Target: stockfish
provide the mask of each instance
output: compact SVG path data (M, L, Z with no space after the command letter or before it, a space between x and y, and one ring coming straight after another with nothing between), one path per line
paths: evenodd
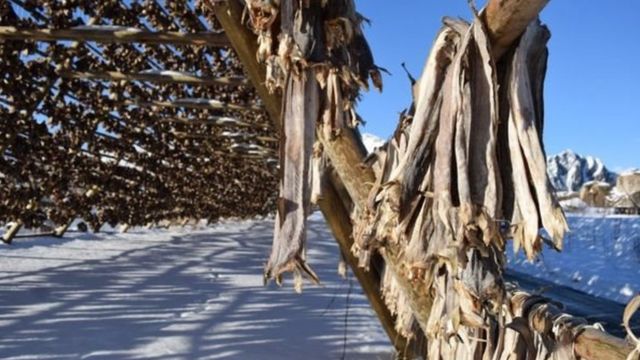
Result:
M357 13L352 0L311 1L285 0L278 2L267 2L256 0L249 0L246 4L253 29L258 36L257 60L266 64L266 86L272 92L282 91L283 101L280 171L280 191L272 252L265 269L265 279L275 278L279 284L282 272L293 271L297 290L300 290L301 278L304 274L314 282L318 282L318 278L305 262L306 218L309 212L310 202L319 200L328 164L320 144L313 145L316 128L325 139L332 139L340 135L341 128L358 126L359 118L353 108L361 89L368 89L370 79L378 90L382 87L380 72L374 64L370 49L360 28L364 17Z
M289 79L285 93L289 101L285 102L284 115L285 121L283 125L283 133L281 138L280 193L275 223L274 238L271 256L265 268L265 275L266 279L273 278L280 284L282 272L293 271L296 279L296 289L300 289L300 284L302 273L306 275L315 282L319 281L315 274L305 262L306 220L309 212L311 193L311 159L310 155L313 149L315 122L319 110L318 95L319 87L306 77L313 75L308 71L302 76L293 76Z
M428 321L420 324L429 341L428 358L486 359L499 357L504 352L536 358L547 356L562 358L560 350L569 337L564 334L576 326L559 322L536 329L503 305L510 297L502 281L505 240L512 236L516 247L522 246L530 259L541 251L540 230L545 229L559 249L566 226L564 215L554 198L545 172L544 151L541 141L542 121L542 88L547 52L548 30L537 21L532 23L500 69L495 65L487 34L477 15L471 24L461 20L445 19L445 25L436 38L422 76L414 87L414 101L395 134L376 156L378 175L367 205L354 226L354 251L364 267L374 251L383 251L385 244L391 242L403 245L402 260L412 281L424 282L432 299ZM396 328L406 337L413 314L398 287L396 276L383 276L382 285L386 304L397 317ZM536 314L549 314L549 307L537 308ZM548 335L554 324L558 337ZM507 322L516 330L504 330ZM499 92L499 80L505 82Z

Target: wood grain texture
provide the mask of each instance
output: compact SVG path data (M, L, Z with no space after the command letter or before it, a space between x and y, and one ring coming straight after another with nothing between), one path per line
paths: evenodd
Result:
M524 31L529 23L536 18L550 0L490 0L481 15L482 18L487 27L488 34L492 45L495 58L499 59L513 43Z

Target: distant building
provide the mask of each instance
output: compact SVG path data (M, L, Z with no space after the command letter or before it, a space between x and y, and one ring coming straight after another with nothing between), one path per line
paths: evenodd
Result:
M615 187L612 192L611 196L609 198L610 206L614 208L616 213L621 214L640 214L640 171L635 171L622 174L618 176Z
M580 199L590 207L608 207L608 197L611 191L612 187L609 183L598 181L590 181L585 183L584 183L580 190L579 195Z

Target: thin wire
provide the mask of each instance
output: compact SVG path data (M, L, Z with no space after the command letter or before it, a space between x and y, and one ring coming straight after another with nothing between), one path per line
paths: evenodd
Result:
M325 316L326 314L330 309L335 301L337 297L338 292L342 289L342 283L339 283L335 290L334 291L331 299L324 310L321 314L321 316Z
M346 356L347 341L348 329L348 321L350 304L352 288L353 288L353 281L350 275L350 272L348 272L347 275L349 281L349 285L346 300L346 306L344 320L343 346L342 354L341 356L341 360L345 360Z

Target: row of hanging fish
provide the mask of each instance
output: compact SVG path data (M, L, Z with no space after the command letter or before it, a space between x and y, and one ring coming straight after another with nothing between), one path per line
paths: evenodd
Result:
M546 238L560 250L567 226L563 212L554 198L546 173L545 153L542 144L542 84L546 68L548 30L536 20L529 26L515 49L497 66L494 61L486 32L477 16L472 24L459 20L445 19L445 25L437 36L422 76L413 86L414 103L404 114L393 137L367 161L375 171L377 181L355 226L353 250L365 267L373 251L383 251L386 243L400 244L404 251L401 257L411 281L424 283L432 300L428 318L418 324L429 341L428 359L481 359L544 358L540 357L522 357L520 343L536 338L531 334L517 335L503 326L518 317L507 304L514 300L502 280L506 239L513 238L515 250L522 248L531 260L539 253ZM382 291L386 304L396 317L396 330L407 338L413 338L415 317L410 302L396 278L407 274L393 274L388 271L383 278ZM536 351L555 355L561 349L543 341Z

